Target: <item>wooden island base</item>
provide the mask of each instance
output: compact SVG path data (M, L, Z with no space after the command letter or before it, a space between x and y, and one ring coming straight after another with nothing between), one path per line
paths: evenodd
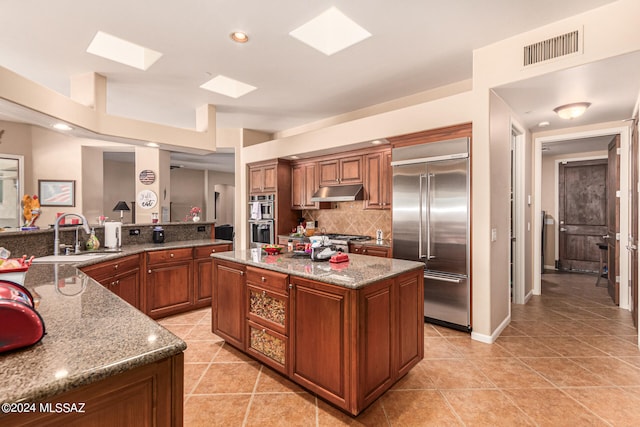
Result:
M404 272L361 285L356 281L344 286L325 282L321 276L316 279L285 273L289 268L284 261L268 269L214 257L214 278L212 312L212 330L230 344L279 372L291 380L352 415L357 415L378 398L423 358L423 270L413 265L408 266ZM358 265L357 261L398 262L350 254L353 271Z

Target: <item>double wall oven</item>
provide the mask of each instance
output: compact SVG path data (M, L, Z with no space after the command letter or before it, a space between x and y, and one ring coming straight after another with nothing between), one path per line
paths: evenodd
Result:
M265 244L275 244L275 238L274 207L275 199L275 195L269 194L267 195L251 195L249 202L249 225L250 243L251 247L261 246Z

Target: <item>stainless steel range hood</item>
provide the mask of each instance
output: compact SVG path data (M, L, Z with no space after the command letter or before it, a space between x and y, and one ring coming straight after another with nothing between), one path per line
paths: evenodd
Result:
M322 187L309 199L313 202L337 202L348 201L363 200L363 184L356 184L354 185L346 185Z

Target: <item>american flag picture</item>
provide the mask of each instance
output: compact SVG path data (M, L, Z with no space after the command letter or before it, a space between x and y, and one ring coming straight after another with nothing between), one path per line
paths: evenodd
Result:
M40 200L41 206L75 206L74 193L74 187L75 181L57 181L39 180L39 186Z

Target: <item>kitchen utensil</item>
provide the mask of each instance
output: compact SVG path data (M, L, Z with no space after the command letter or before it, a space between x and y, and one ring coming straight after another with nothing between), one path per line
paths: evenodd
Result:
M311 247L311 261L325 261L329 260L332 256L336 254L335 248L331 246L320 246L316 247Z
M104 226L105 228L105 237L104 244L105 248L115 249L120 248L121 244L121 230L122 222L105 222Z
M153 236L152 234L153 243L159 244L164 242L165 237L163 228L160 226L155 226L153 230Z
M271 255L273 255L281 253L284 248L283 246L277 245L263 245L262 248L265 252Z
M32 345L40 341L45 333L45 328L44 321L40 315L34 308L34 302L33 297L29 291L21 285L0 279L0 323L3 327L0 330L0 352L12 350Z
M347 254L340 252L336 254L332 256L331 255L330 262L333 263L340 263L349 261L349 257Z

